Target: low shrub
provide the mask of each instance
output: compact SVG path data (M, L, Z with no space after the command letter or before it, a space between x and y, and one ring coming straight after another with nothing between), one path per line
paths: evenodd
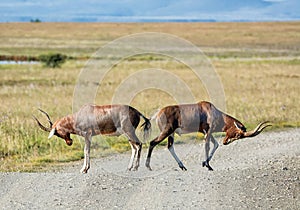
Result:
M45 66L48 67L53 68L57 68L61 67L62 64L66 61L67 57L68 56L58 53L51 53L49 54L44 54L39 56L39 60L44 63Z

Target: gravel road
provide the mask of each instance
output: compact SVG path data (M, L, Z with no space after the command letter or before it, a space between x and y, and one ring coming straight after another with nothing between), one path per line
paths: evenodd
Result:
M116 155L98 159L91 159L91 168L88 174L79 174L82 162L75 163L57 172L37 173L0 173L0 209L7 209L255 209L300 209L300 129L292 129L278 132L265 132L254 138L241 140L226 146L220 145L211 163L215 171L209 171L200 165L204 157L204 144L200 143L175 145L175 150L184 163L188 170L181 171L167 149L155 148L153 153L152 164L153 171L149 171L144 167L146 150L142 151L142 164L139 171L131 172L126 171L130 153Z

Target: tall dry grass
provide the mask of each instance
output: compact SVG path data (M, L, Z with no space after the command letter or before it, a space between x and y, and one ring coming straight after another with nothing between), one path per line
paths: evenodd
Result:
M299 44L300 22L275 22L259 23L255 22L253 23L130 23L126 24L114 23L19 23L0 23L0 47L0 54L20 54L37 55L51 51L58 51L66 53L70 56L89 56L95 52L100 46L120 37L136 33L151 32L158 32L171 34L188 40L194 44L202 48L206 52L212 55L236 56L238 57L242 55L248 56L263 55L267 56L274 55L299 55Z

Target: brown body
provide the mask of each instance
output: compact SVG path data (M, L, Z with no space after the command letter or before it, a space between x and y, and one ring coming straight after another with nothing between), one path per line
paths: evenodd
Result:
M126 105L107 105L103 106L91 105L85 105L76 113L69 115L58 120L53 125L47 113L41 110L39 110L47 115L50 124L50 128L45 127L35 118L39 126L44 130L50 132L48 139L55 135L65 140L68 146L72 146L72 140L69 134L73 134L81 136L85 138L85 144L84 155L85 155L83 168L81 170L82 173L86 173L90 167L90 147L92 136L99 135L109 135L118 136L124 134L128 139L132 149L132 154L128 168L129 170L133 169L138 170L142 145L135 133L135 131L140 122L140 116L146 121L143 125L145 134L148 133L151 126L150 121L134 108ZM133 167L133 162L136 157L135 165Z
M205 145L206 159L202 164L210 170L212 170L209 163L214 153L218 147L218 143L211 134L215 132L227 132L222 144L226 145L238 139L248 137L252 137L259 134L266 126L260 127L265 123L261 123L254 131L246 132L246 128L240 121L220 111L212 104L209 102L204 101L194 104L187 104L168 106L160 110L155 116L157 124L161 132L158 137L151 141L146 162L146 166L151 170L150 161L153 148L167 137L168 139L168 149L179 165L180 169L186 170L186 169L176 154L173 145L175 132L180 135L188 133L199 132L205 134ZM211 141L213 144L213 149L209 155Z

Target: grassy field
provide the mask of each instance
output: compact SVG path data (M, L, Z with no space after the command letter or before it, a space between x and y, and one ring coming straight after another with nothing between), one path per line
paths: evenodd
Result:
M223 84L226 100L227 112L244 122L251 129L259 122L263 120L269 120L273 122L275 128L296 127L300 125L299 91L300 87L300 22L281 23L151 23L147 24L87 23L4 23L0 24L0 55L18 55L37 56L41 54L52 52L62 53L75 58L66 62L61 68L53 69L47 68L40 64L0 64L0 171L27 171L48 170L49 165L64 164L69 161L78 160L83 157L83 139L74 136L74 143L72 147L68 147L63 140L56 138L48 140L47 135L36 126L32 118L33 113L46 124L46 119L36 110L40 107L49 113L53 121L72 112L72 104L74 88L80 72L84 68L89 57L105 44L117 38L134 33L149 32L160 32L173 34L189 41L201 48L211 61ZM146 55L126 59L112 68L97 93L96 103L101 104L110 103L115 90L127 76L141 69L154 68L167 69L182 79L185 83L189 84L196 99L200 101L209 99L207 92L186 66L179 62L163 56L154 57ZM168 94L158 90L146 90L139 93L133 98L131 105L140 110L148 116L152 115L157 109L169 104L175 103L174 98ZM96 137L92 145L92 156L100 156L129 150L129 145L124 138L112 138ZM193 135L183 139L195 139ZM153 135L157 134L154 129Z

